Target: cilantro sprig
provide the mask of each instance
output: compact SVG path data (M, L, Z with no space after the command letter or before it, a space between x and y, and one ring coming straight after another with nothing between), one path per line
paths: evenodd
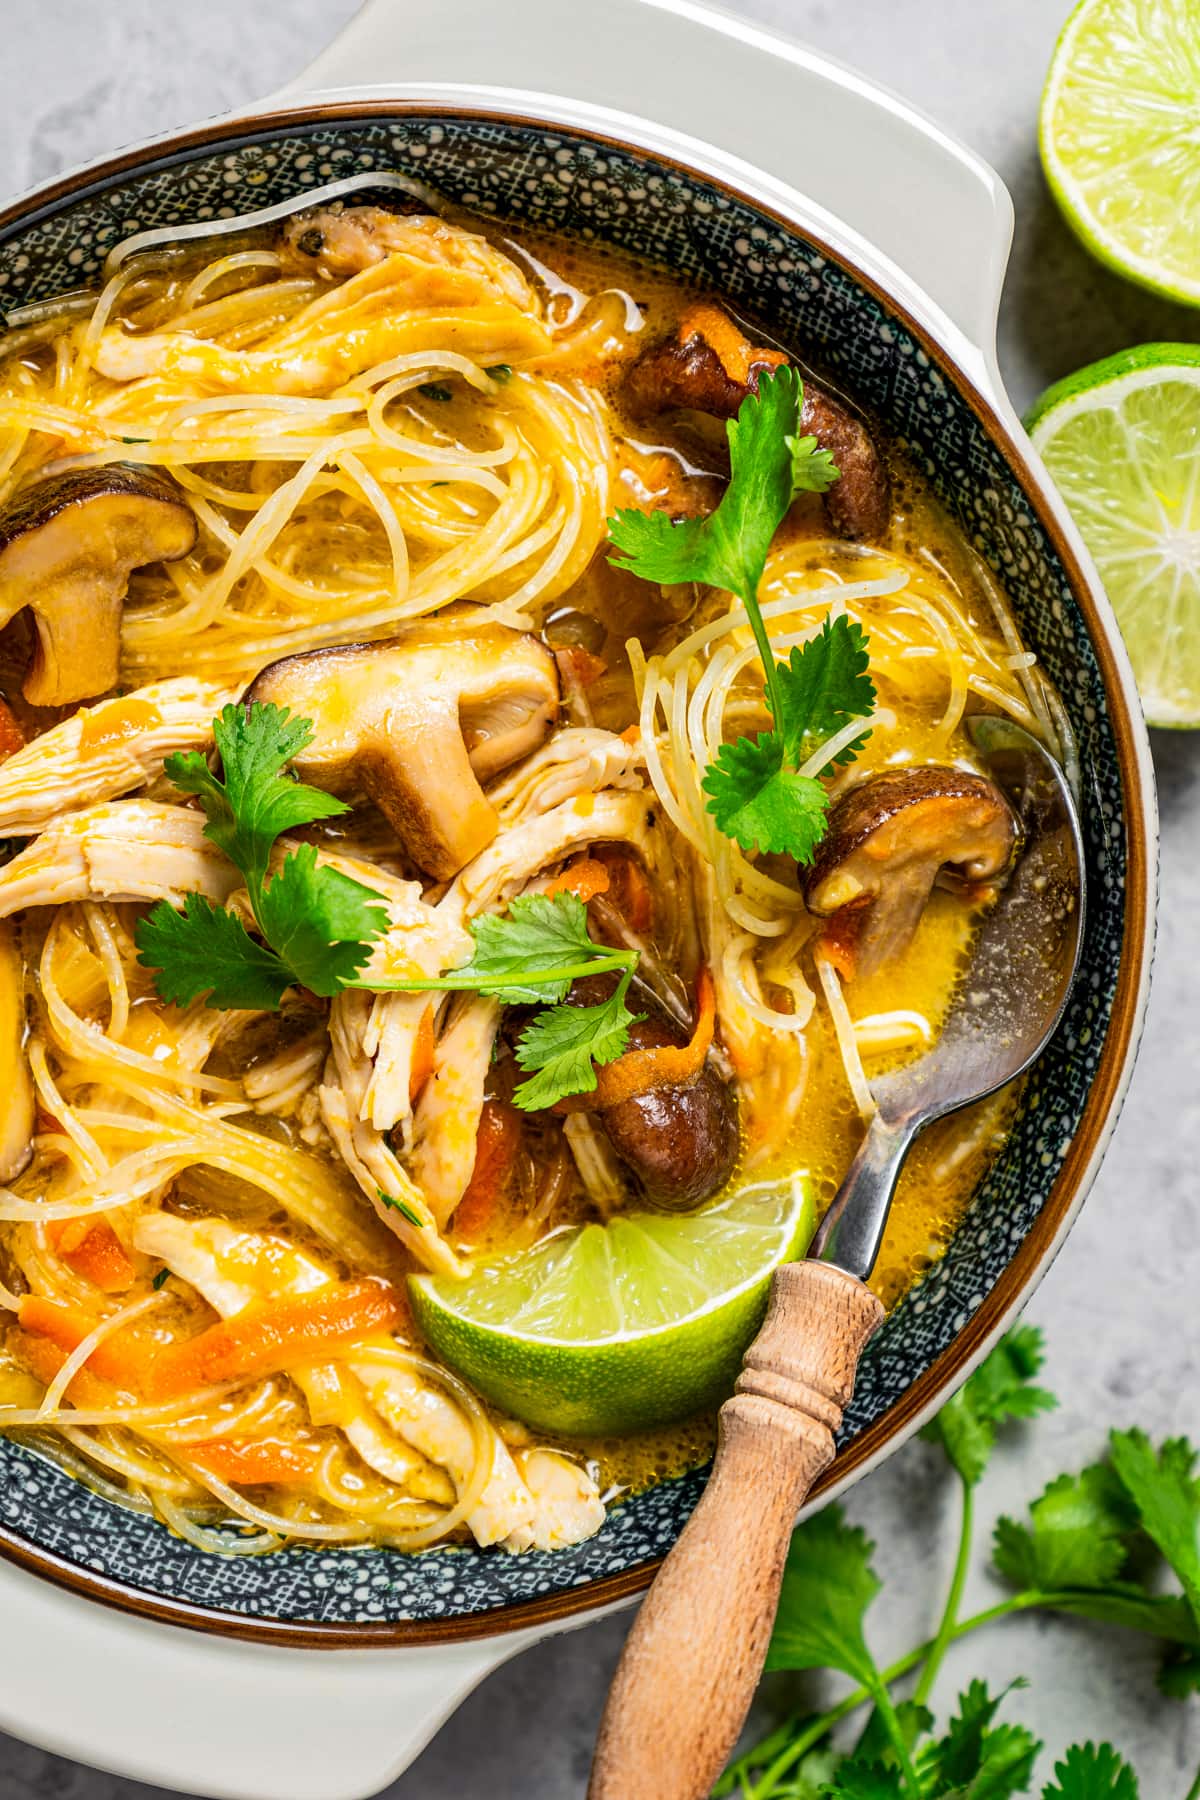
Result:
M222 763L222 777L216 776L198 751L167 757L163 768L178 789L199 799L206 815L205 834L241 871L260 942L238 917L196 892L188 895L180 912L161 901L136 928L139 962L152 971L158 993L167 1000L184 1006L204 994L212 1007L274 1009L290 986L299 984L322 996L332 995L356 976L370 955L370 944L387 930L387 911L374 891L318 861L315 846L303 845L292 851L268 880L271 851L282 832L347 811L346 803L283 774L284 767L312 740L311 723L269 703L246 706L230 704L214 722L214 738Z
M513 1100L526 1111L546 1109L568 1095L595 1091L598 1067L624 1053L631 1026L640 1020L626 1003L638 953L593 942L584 903L570 893L520 896L504 915L484 914L469 923L474 948L470 961L440 977L361 980L372 942L387 931L388 912L374 891L319 861L314 845L300 845L269 875L272 849L283 831L348 810L344 802L284 774L285 765L311 742L312 723L271 704L228 705L213 725L223 774L216 776L198 751L170 756L163 767L175 786L199 799L206 815L205 835L241 870L258 936L237 916L197 893L188 893L180 910L160 901L135 929L140 964L151 970L160 997L183 1006L204 995L212 1007L272 1010L289 987L298 984L323 997L353 985L376 991L468 991L498 998L507 1004L539 1006L515 1045L517 1062L530 1078L517 1087ZM592 1006L564 1004L574 980L607 973L619 977L612 994ZM404 1202L381 1193L380 1200L407 1215Z
M701 781L708 808L720 829L745 850L787 854L809 864L825 829L828 802L819 778L799 772L821 744L854 719L870 715L876 694L868 670L867 639L860 625L845 618L827 619L819 635L777 661L757 597L770 545L796 494L826 491L840 476L829 452L818 449L815 437L799 435L804 386L795 369L786 365L761 379L728 426L731 478L720 503L708 517L673 521L661 512L620 511L608 522L615 566L660 584L700 581L735 594L745 608L761 660L772 729L722 746ZM866 731L842 746L833 761L847 763L863 749Z
M962 1519L958 1557L939 1632L887 1667L881 1667L869 1643L868 1613L882 1585L873 1565L874 1545L835 1505L800 1526L792 1537L767 1669L837 1669L858 1684L846 1698L819 1716L797 1712L731 1763L713 1793L745 1800L1006 1800L1029 1791L1041 1745L1029 1730L996 1717L1012 1688L997 1694L975 1679L959 1694L956 1713L939 1734L926 1701L947 1649L977 1631L1034 1609L1140 1632L1165 1646L1160 1685L1165 1693L1181 1699L1200 1691L1200 1480L1195 1449L1181 1438L1155 1446L1138 1430L1113 1432L1106 1459L1052 1481L1021 1521L1001 1517L993 1538L994 1571L1010 1590L1004 1599L965 1619L958 1614L973 1540L973 1502L1005 1425L1034 1419L1054 1407L1054 1396L1036 1382L1043 1361L1040 1332L1023 1326L1003 1340L923 1434L942 1449L961 1486ZM1110 1744L1075 1744L1054 1762L1052 1777L1038 1788L1042 1800L1139 1800L1137 1775ZM856 1741L841 1739L840 1729L864 1705L872 1709ZM906 1698L892 1694L898 1683L920 1671ZM1200 1795L1200 1774L1187 1794ZM1164 1568L1176 1585L1164 1587Z
M598 944L589 935L586 905L575 895L564 893L517 896L504 914L483 914L468 923L475 947L469 961L442 977L371 981L371 987L400 991L471 991L512 1004L541 1006L517 1039L515 1054L519 1067L532 1077L516 1086L514 1103L526 1111L544 1110L567 1096L595 1091L598 1067L614 1060L626 1050L630 1027L644 1016L631 1013L626 996L638 959L637 952ZM591 1005L564 1004L572 983L580 978L613 973L620 977L611 996Z

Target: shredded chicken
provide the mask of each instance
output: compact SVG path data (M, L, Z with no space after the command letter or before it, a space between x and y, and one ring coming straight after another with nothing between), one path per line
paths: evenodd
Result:
M62 904L89 899L124 901L169 901L180 905L188 892L198 892L221 904L241 882L236 869L204 835L204 814L185 807L134 799L96 805L56 821L0 871L0 918L27 907Z
M643 788L644 755L638 740L632 741L597 727L578 727L558 731L546 744L488 789L488 797L506 828L538 814L544 814L569 799L606 790Z
M336 1150L382 1222L401 1239L424 1266L439 1272L462 1273L459 1260L440 1234L436 1219L421 1193L381 1133L367 1118L367 1093L373 1068L363 1049L371 1008L371 995L348 988L333 998L330 1015L331 1052L319 1093L321 1114ZM421 1223L415 1225L405 1213L413 1214ZM388 1201L401 1201L403 1209Z
M432 1000L428 994L384 993L375 996L363 1039L363 1053L374 1060L365 1098L366 1116L379 1131L398 1132L404 1152L411 1150L413 1131L412 1086L416 1045Z
M411 1171L440 1227L444 1229L470 1182L476 1155L476 1141L483 1108L485 1086L501 1012L500 1002L471 994L457 1001L436 1044L432 1074L423 1089L415 1113Z
M150 376L211 382L218 389L300 395L320 393L396 355L451 348L486 365L503 360L525 361L551 348L538 301L515 265L485 240L438 219L397 221L405 243L368 262L337 289L335 307L326 296L314 304L324 308L325 329L315 344L302 314L251 349L230 348L182 330L130 334L119 325L104 329L95 352L95 369L109 380L127 382Z
M475 1429L456 1404L442 1389L421 1380L413 1370L349 1357L344 1369L314 1368L299 1383L318 1418L329 1416L358 1387L376 1416L354 1415L344 1431L369 1466L421 1497L444 1498L435 1475L443 1469L458 1494L468 1485L477 1461ZM197 1290L225 1318L269 1294L309 1292L334 1280L331 1270L281 1239L239 1230L217 1219L184 1219L159 1212L141 1219L134 1232L137 1248L159 1259ZM498 1433L488 1424L492 1459L489 1476L466 1521L481 1546L501 1542L509 1549L555 1548L593 1534L604 1518L594 1484L584 1471L553 1452L518 1452L532 1479L528 1484Z
M176 752L207 749L212 741L212 719L233 695L215 684L183 678L159 682L78 711L29 743L0 766L0 836L35 835L64 814L130 793L161 775L164 758Z
M398 252L471 273L515 307L537 312L538 300L522 271L483 237L433 215L391 213L375 206L344 208L327 207L296 214L282 231L284 257L296 268L336 279L360 273Z
M507 830L458 875L437 908L456 923L510 899L547 865L561 860L587 843L612 841L627 842L652 866L656 853L652 803L639 793L608 792L582 795Z

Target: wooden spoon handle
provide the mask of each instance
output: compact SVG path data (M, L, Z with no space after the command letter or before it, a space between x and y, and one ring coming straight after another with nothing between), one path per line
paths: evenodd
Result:
M774 1276L766 1322L747 1353L735 1395L722 1407L715 1465L701 1500L654 1582L626 1642L602 1720L588 1792L589 1800L704 1800L737 1740L763 1667L794 1518L813 1483L835 1456L834 1436L851 1395L862 1349L884 1315L881 1304L861 1282L831 1264L807 1261L782 1266Z

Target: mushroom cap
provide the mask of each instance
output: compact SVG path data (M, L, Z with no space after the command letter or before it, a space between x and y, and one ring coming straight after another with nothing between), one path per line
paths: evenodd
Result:
M67 705L110 690L117 681L122 604L133 568L186 555L195 543L197 528L194 512L171 483L150 472L119 464L67 470L18 493L0 512L0 625L26 606L31 607L39 635L34 657L22 690L32 705Z
M607 1106L596 1105L595 1117L647 1203L659 1210L690 1212L723 1188L733 1171L741 1148L737 1096L709 1058L695 1075L686 1080L648 1088ZM643 1016L629 1027L627 1048L632 1051L685 1047L689 1035L671 1019L651 990L638 981L631 1002ZM613 992L615 980L604 976L576 980L569 995L571 1004L595 1004Z
M245 695L247 702L271 701L313 721L314 740L292 763L301 778L334 793L366 795L385 814L413 862L430 876L448 880L498 834L498 818L480 784L540 746L558 715L559 677L553 655L537 637L487 620L483 608L463 607L407 627L390 640L314 651L283 659L262 671Z
M903 950L913 935L939 872L950 865L966 885L999 880L1010 866L1020 832L1016 817L1006 797L992 781L963 769L942 765L912 765L875 774L844 793L830 809L826 833L802 879L808 910L824 918L851 907L859 916L855 955L855 975L869 974Z
M757 392L760 378L789 359L778 351L751 343L734 321L717 306L703 303L689 308L680 320L675 337L650 345L628 370L623 391L627 406L639 417L677 408L724 419L734 418L748 394ZM848 538L875 539L884 533L891 515L891 485L886 463L868 427L840 400L806 376L800 425L801 434L815 436L821 448L830 451L840 476L823 498L833 529Z

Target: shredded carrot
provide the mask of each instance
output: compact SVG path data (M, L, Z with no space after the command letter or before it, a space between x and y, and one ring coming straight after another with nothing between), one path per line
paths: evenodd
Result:
M46 1338L21 1329L14 1329L8 1334L7 1343L13 1355L44 1387L49 1387L67 1359L68 1352ZM111 1407L115 1398L112 1388L94 1376L87 1366L78 1371L69 1384L65 1396L74 1406L101 1409Z
M0 699L0 761L6 760L25 746L26 740L24 733L13 712L4 701Z
M646 933L653 923L653 900L650 885L640 860L623 847L601 845L593 851L594 858L605 866L609 875L609 891L612 904L625 922L635 932Z
M544 892L550 896L565 892L573 894L582 901L586 902L597 895L607 893L610 886L610 874L603 861L592 857L583 857L577 859L547 883Z
M294 1444L271 1438L254 1439L216 1438L189 1446L182 1454L202 1471L215 1476L218 1480L235 1485L256 1485L284 1483L308 1479L316 1472L320 1459L320 1450L314 1445L299 1442Z
M398 1290L382 1278L368 1277L324 1286L307 1294L273 1302L257 1303L201 1332L196 1338L161 1349L149 1366L147 1388L150 1398L165 1400L213 1385L283 1372L295 1363L315 1359L338 1343L352 1343L398 1326L406 1317L406 1308Z
M521 1143L522 1127L517 1109L507 1102L489 1099L484 1102L477 1135L475 1161L470 1181L453 1216L453 1227L456 1235L471 1241L479 1239L491 1222L510 1185Z
M871 901L853 901L841 907L828 918L815 953L830 963L844 981L852 980L855 974L859 939Z
M727 376L734 381L747 384L752 369L757 366L777 367L788 360L784 353L752 345L729 316L721 308L705 302L698 302L686 309L679 322L678 341L685 345L691 338L699 336L714 350Z
M639 740L641 733L640 725L635 723L627 727L619 734L622 741L629 745L633 745Z
M54 1248L71 1269L105 1293L122 1293L132 1286L136 1276L136 1269L109 1221L102 1219L94 1222L82 1219L54 1222L47 1226L47 1233Z
M35 1334L69 1355L103 1322L103 1316L82 1307L36 1295L21 1296L18 1312L19 1323L25 1332ZM127 1329L122 1329L103 1339L95 1348L86 1365L89 1374L133 1394L140 1394L144 1389L149 1368L146 1344Z
M691 1039L687 1045L630 1050L613 1062L597 1068L597 1089L588 1098L592 1106L601 1110L662 1087L684 1085L700 1075L713 1039L715 1019L715 988L709 971L702 967L697 978L696 997L696 1019Z
M581 646L568 646L555 651L555 655L561 672L566 680L573 680L581 689L586 689L607 673L608 665L605 659Z
M435 1045L434 1020L434 1008L431 1003L425 1009L416 1033L410 1070L409 1091L410 1106L415 1102L433 1072Z

